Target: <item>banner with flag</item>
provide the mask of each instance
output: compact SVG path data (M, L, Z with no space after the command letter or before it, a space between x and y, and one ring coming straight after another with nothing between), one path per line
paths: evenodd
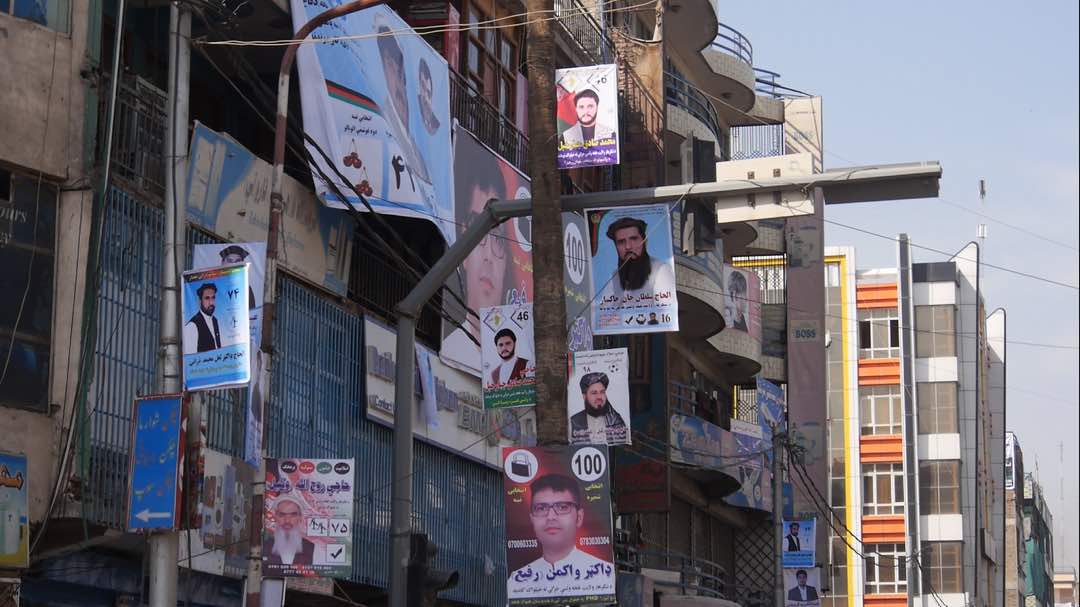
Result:
M560 169L566 169L619 164L619 137L617 72L615 63L556 70L557 128L559 137L558 152L558 165Z

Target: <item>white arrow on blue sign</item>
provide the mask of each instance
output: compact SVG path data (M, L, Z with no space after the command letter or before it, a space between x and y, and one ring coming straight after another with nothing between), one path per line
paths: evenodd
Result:
M179 495L180 469L183 451L183 415L181 395L166 395L136 399L133 408L127 513L127 530L134 531L170 530L176 527L179 509Z

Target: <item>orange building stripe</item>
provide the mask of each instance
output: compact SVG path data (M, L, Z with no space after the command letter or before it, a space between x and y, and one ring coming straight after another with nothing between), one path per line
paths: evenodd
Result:
M904 515L864 515L862 519L862 541L867 544L874 543L894 543L903 544L906 540L906 527Z
M867 594L863 596L863 603L865 607L907 607L907 594Z
M860 438L860 462L865 463L902 463L903 445L902 435L865 435Z
M884 385L898 385L900 381L900 360L892 358L884 359L860 359L858 365L858 377L860 386Z
M857 285L856 290L856 306L860 309L891 308L898 308L898 288L896 283L876 283L872 284Z

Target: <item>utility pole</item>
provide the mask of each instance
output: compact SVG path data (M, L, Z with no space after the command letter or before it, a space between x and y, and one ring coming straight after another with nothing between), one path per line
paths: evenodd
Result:
M773 483L772 487L774 528L774 574L775 578L774 587L775 607L785 607L783 568L782 556L783 552L783 516L782 467L783 444L787 437L782 434L780 424L772 424L772 467Z
M187 173L190 59L191 12L180 3L174 2L170 4L169 50L168 121L165 147L164 246L162 277L161 325L156 393L162 394L181 393L181 362L179 342L180 300L179 296L180 270L186 258L186 223L182 205L185 185L183 180ZM150 563L150 581L149 604L153 607L176 607L177 596L179 531L151 535L149 541ZM189 411L189 424L195 423L193 435L198 435L198 411ZM121 4L118 28L122 28L124 8ZM118 48L114 55L120 56Z
M536 411L539 445L567 444L566 385L567 334L564 295L564 255L562 237L559 170L556 161L556 146L553 19L554 15L554 0L526 0L525 5L528 16L527 37L527 73L531 97L529 105L529 151L532 204L534 308L536 356Z

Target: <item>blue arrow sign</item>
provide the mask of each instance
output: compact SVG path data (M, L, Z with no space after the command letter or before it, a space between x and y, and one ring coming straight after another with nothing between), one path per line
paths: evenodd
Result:
M129 531L150 530L170 530L176 527L179 510L179 484L183 449L182 398L179 394L136 399L133 412L127 512L127 527Z

